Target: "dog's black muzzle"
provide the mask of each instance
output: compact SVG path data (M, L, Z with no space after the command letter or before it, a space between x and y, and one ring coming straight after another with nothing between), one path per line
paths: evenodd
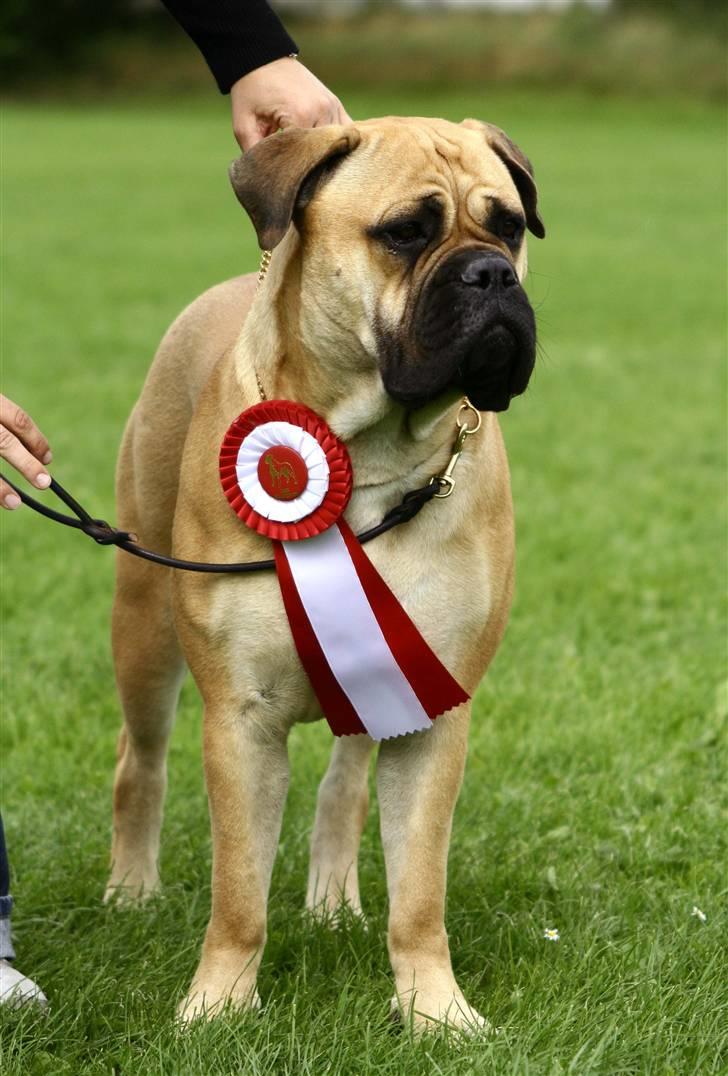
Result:
M385 382L389 393L410 407L419 407L449 388L461 390L479 410L505 411L512 398L525 390L535 363L536 331L534 313L512 265L502 253L484 248L470 249L451 255L438 268L419 296L414 318L416 362L405 361L388 370Z

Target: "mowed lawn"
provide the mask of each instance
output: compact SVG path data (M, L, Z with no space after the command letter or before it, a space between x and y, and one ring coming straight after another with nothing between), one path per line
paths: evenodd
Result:
M518 591L504 644L476 700L468 767L453 830L447 919L456 974L471 1002L502 1030L496 1037L462 1042L436 1036L414 1043L388 1021L391 980L385 945L387 902L375 804L363 839L360 873L369 929L353 922L335 932L310 924L303 911L308 833L331 738L325 724L295 730L291 740L292 782L270 899L269 941L261 971L264 1012L175 1032L173 1011L193 972L209 909L210 840L200 760L200 707L193 684L186 686L172 747L162 858L164 895L137 912L101 906L108 859L112 773L119 720L108 641L114 554L22 510L4 516L2 802L12 855L18 959L50 995L50 1015L2 1015L0 1066L4 1073L322 1074L327 1073L707 1074L728 1072L726 991L725 724L726 715L723 138L722 113L704 106L457 92L427 96L382 93L345 99L354 116L399 113L484 117L504 127L535 161L549 238L531 243L530 293L539 313L541 354L530 389L501 420L511 461L518 528ZM96 514L114 519L113 472L119 436L160 336L178 310L209 284L257 265L253 232L227 185L226 166L233 153L225 101L210 99L149 104L7 107L5 115L3 386L36 416L55 449L54 474ZM468 603L468 579L452 603Z

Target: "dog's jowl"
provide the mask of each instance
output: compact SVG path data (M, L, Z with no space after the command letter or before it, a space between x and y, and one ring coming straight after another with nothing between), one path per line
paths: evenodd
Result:
M527 231L544 236L530 162L502 131L483 122L388 118L339 127L288 130L257 145L231 166L232 187L253 222L261 248L272 251L268 272L258 288L253 274L211 288L182 313L165 336L126 429L117 472L118 522L152 548L184 559L223 562L268 559L272 541L237 518L220 486L219 449L237 415L261 401L293 401L318 414L349 453L354 487L341 520L358 534L448 466L463 397L483 414L480 431L467 439L450 497L430 501L416 517L366 545L367 557L434 655L468 696L473 694L504 633L513 586L514 538L508 466L496 415L525 390L535 362L535 320L524 289ZM111 895L136 900L155 890L168 743L181 681L189 666L204 701L204 763L213 837L212 911L197 972L179 1009L183 1019L219 1013L225 1004L258 1006L256 975L265 945L267 899L288 781L287 736L294 723L320 720L321 708L299 657L276 574L214 575L175 572L120 553L113 619L114 658L124 717L115 776ZM437 716L425 730L389 737L377 749L377 786L389 899L388 943L399 1009L419 1029L437 1021L468 1029L485 1023L454 980L444 918L446 866L452 816L464 768L470 713L469 700ZM320 787L312 834L307 904L314 914L334 914L344 904L361 914L356 855L368 808L368 769L374 741L364 733L334 738L331 762ZM262 480L281 504L294 502L307 478L290 454L264 460Z

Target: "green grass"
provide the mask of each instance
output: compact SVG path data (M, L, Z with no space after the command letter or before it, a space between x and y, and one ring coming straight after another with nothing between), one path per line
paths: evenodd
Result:
M172 750L162 860L165 894L141 911L114 912L99 903L107 869L114 742L119 722L108 644L113 555L26 512L4 517L2 796L14 870L16 941L22 967L42 982L52 1002L49 1016L2 1015L0 1066L4 1073L302 1073L688 1074L727 1073L725 962L725 630L723 199L722 116L704 105L586 102L576 97L386 94L346 100L355 116L390 112L485 116L506 128L536 162L549 238L532 244L530 291L538 310L543 353L530 390L502 420L512 467L518 526L518 590L506 639L477 700L467 775L457 812L451 853L448 921L456 973L470 1000L504 1031L495 1039L460 1043L435 1038L413 1043L386 1019L391 983L385 951L386 891L374 809L362 843L361 880L370 929L351 923L337 934L309 924L302 913L307 843L317 781L325 766L331 736L322 724L292 735L292 783L270 903L270 940L260 976L266 1011L255 1018L228 1018L177 1037L171 1018L192 973L209 909L209 834L201 770L199 704L191 684L185 690ZM255 265L253 234L227 187L224 165L233 153L223 103L8 108L5 119L4 389L28 408L52 440L57 477L97 513L114 519L112 478L119 435L159 337L177 311L208 284ZM552 925L562 932L558 945L541 936ZM690 916L697 903L708 922Z

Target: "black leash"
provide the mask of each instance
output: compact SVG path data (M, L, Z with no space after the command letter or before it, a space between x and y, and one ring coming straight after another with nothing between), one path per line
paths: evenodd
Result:
M48 507L27 494L5 476L0 476L17 494L23 503L36 512L60 524L78 529L89 536L99 545L114 545L133 555L164 566L188 571L214 573L239 573L275 569L274 559L237 563L213 563L181 560L150 551L138 545L134 534L113 527L103 520L95 519L53 478L49 488L75 515L69 516ZM440 491L441 485L437 478L432 478L428 484L405 494L401 502L387 513L379 524L358 535L358 539L363 545L391 529L414 518L425 504Z

